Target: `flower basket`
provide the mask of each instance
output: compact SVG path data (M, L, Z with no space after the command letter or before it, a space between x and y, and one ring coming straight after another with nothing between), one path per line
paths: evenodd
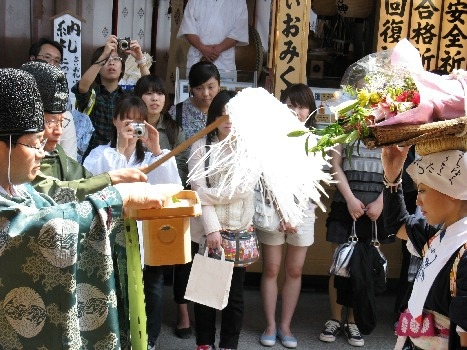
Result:
M424 70L418 50L404 38L391 50L385 50L367 56L348 67L341 82L344 94L350 97L330 109L335 113L337 122L329 125L323 129L310 131L320 137L316 146L307 149L312 152L325 151L336 144L345 143L353 147L356 142L362 142L369 148L397 145L401 146L414 145L423 153L431 153L435 150L463 149L465 142L462 137L467 133L467 71L455 70L450 74L441 76ZM291 136L300 136L299 132Z
M408 125L374 126L370 127L370 136L363 140L366 146L372 148L393 145L402 145L400 146L415 144L425 141L446 137L454 136L463 133L467 126L467 117L460 117L458 118L442 121L428 123L419 125Z
M448 150L454 150L467 151L467 136L463 136L459 137L455 136L448 136L434 139L425 140L415 144L415 149L416 153L422 156L433 153L440 152Z

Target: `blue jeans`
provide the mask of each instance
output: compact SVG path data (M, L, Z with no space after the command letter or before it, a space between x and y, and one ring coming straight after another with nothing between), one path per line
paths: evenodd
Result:
M147 318L147 326L148 340L151 344L156 342L161 330L162 318L162 302L164 282L163 270L163 266L151 266L145 265L143 271L144 290L146 306L145 306Z

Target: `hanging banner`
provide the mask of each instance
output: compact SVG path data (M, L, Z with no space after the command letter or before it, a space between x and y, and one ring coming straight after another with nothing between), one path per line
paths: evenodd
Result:
M408 37L410 18L411 0L381 0L381 6L379 12L379 19L377 41L376 51L391 49L403 38Z
M309 22L311 7L311 0L287 0L283 1L274 1L276 4L276 14L270 18L275 19L275 24L272 26L276 29L273 33L274 37L272 64L274 80L274 94L278 99L282 91L290 85L294 83L306 83L307 41L309 30Z
M81 46L82 20L68 13L64 13L53 17L54 40L60 43L63 48L63 55L61 69L65 72L67 79L69 91L69 103L70 101L69 111L74 105L74 95L71 91L71 89L81 78Z
M457 0L444 0L443 14L440 37L439 54L437 61L437 68L444 71L450 72L454 69L466 69L467 65L466 63L467 47L466 43L467 37L467 13L465 8L466 4Z
M442 12L441 1L437 0L413 0L412 9L412 16L410 24L410 30L409 39L412 44L419 50L425 70L430 71L436 69L436 65L438 53L438 48L440 37L439 35L440 31Z

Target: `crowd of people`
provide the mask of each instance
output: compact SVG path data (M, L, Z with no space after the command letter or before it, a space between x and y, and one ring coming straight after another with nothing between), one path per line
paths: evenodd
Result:
M227 113L226 106L237 94L233 91L221 91L221 73L213 62L222 56L217 45L201 46L189 32L190 24L186 23L180 31L192 44L198 57L189 69L190 98L171 107L165 81L149 72L137 40L132 40L126 50L119 49L116 36L110 34L104 46L95 50L89 68L71 91L75 94L77 109L90 115L94 131L81 163L77 161L75 128L72 114L68 111L69 99L65 76L59 67L63 53L59 43L43 38L31 47L30 60L18 69L0 68L0 156L4 165L0 171L1 270L0 297L2 308L0 343L6 349L39 347L75 349L110 344L115 348L130 348L125 245L123 222L127 208L161 208L166 199L151 186L157 184L179 184L198 193L204 214L191 220L192 255L207 249L212 253L222 248L225 235L237 236L253 231L255 183L243 184L242 191L220 192L218 188L230 174L229 168L220 168L207 177L187 182L188 174L203 159L207 170L213 164L205 155L209 147L229 138L233 123L228 119L189 148L145 175L145 168ZM329 153L331 169L337 187L326 222L326 240L336 246L347 241L353 229L361 242L369 243L376 229L383 244L393 242L396 236L408 241L400 294L395 307L403 322L409 309L413 319L419 320L434 314L437 332L428 337L399 333L399 349L467 349L466 255L463 248L467 242L465 225L467 195L463 171L467 171L467 158L462 151L452 150L415 158L412 149L395 147L372 150L361 146L358 151L347 152L342 144ZM296 348L299 344L290 327L301 290L302 272L308 248L314 243L316 203L309 199L302 225L293 226L283 220L275 233L256 230L263 258L261 285L265 331L257 336L264 347L273 346L278 339L286 348ZM351 346L365 346L359 327L368 310L353 297L361 293L352 277L331 276L329 280L330 317L318 338L331 344L342 330ZM192 263L173 266L173 298L177 306L176 336L191 341L194 323L197 350L216 350L216 309L193 302L195 321L190 320L189 301L184 298ZM243 286L246 270L244 266L235 265L227 306L222 310L219 349L237 349L244 316ZM164 267L145 265L142 257L148 349L156 349L163 319ZM316 127L314 116L317 108L310 88L304 84L293 84L286 89L280 99L307 128ZM141 74L132 93L125 92L117 85L125 70L126 55L134 56ZM278 276L283 264L286 276L281 291L281 311L276 322L276 307L279 294ZM225 44L230 50L241 37ZM236 148L226 148L224 156L228 157ZM352 270L353 276L368 274ZM408 273L415 264L418 273Z

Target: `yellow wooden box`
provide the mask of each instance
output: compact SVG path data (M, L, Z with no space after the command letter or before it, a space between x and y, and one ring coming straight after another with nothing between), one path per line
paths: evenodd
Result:
M130 217L137 220L142 220L143 232L144 260L145 265L155 266L181 264L184 264L191 261L191 247L190 224L190 217L201 216L201 206L199 198L195 191L183 190L174 196L181 200L188 200L189 205L174 207L166 207L159 209L142 209L130 211Z

